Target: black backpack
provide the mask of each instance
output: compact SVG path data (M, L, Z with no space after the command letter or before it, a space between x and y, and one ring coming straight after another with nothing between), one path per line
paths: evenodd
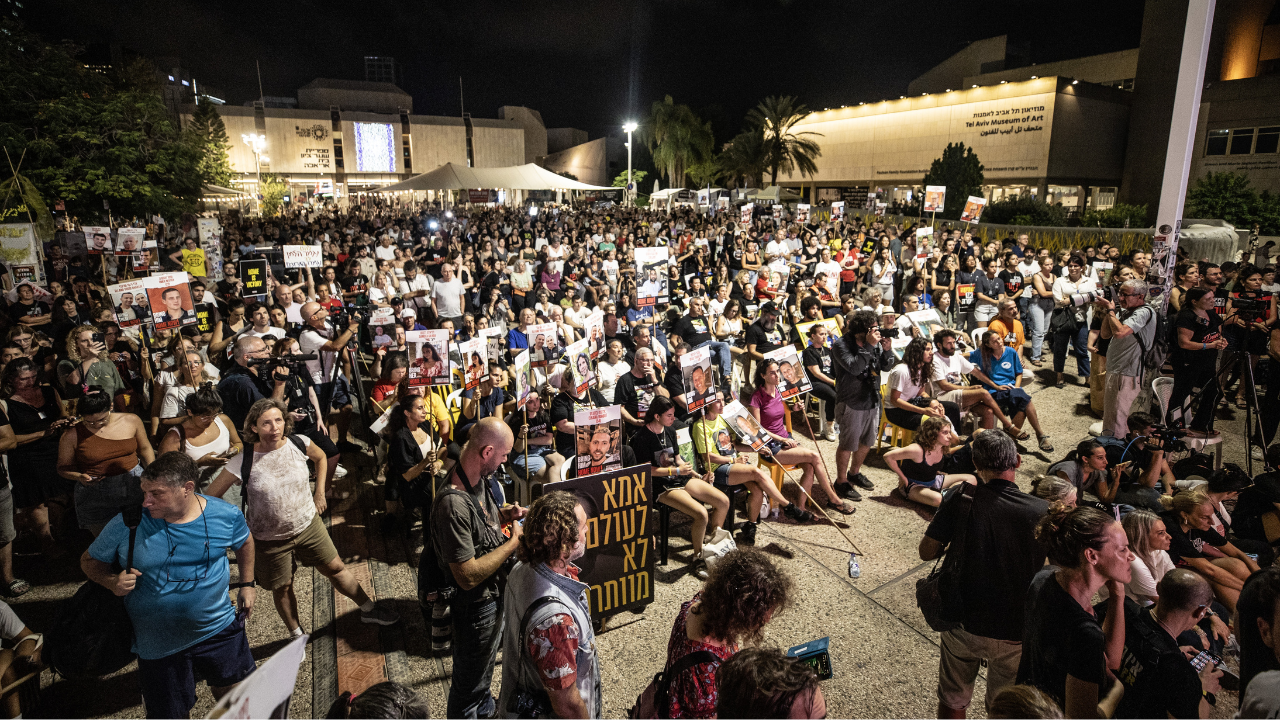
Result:
M247 499L247 489L254 461L254 444L247 444L244 449L241 470L241 508L243 514ZM305 457L307 453L307 448L300 437L296 435L291 434L286 436Z

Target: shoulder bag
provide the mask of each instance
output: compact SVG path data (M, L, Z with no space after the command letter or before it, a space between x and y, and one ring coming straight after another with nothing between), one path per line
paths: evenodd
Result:
M928 576L917 580L916 587L916 603L931 629L937 632L944 632L958 628L961 624L958 619L960 602L958 595L958 584L963 571L963 553L973 501L972 491L977 488L966 483L961 487L959 501L960 505L955 536L950 544L937 559ZM947 554L954 554L956 562L948 564L943 562Z
M658 673L638 697L635 704L628 713L628 717L634 720L661 718L668 718L670 710L669 698L670 684L674 678L696 665L721 661L720 657L709 651L701 650L689 653L679 659L668 669Z

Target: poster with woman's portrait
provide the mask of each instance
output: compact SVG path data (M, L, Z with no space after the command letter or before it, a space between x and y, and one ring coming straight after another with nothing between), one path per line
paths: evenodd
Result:
M711 361L710 347L704 347L684 353L681 359L681 369L685 392L685 399L690 413L699 410L716 398L717 383L716 370Z
M581 397L595 378L595 374L592 368L589 350L589 341L586 337L569 345L566 350L565 355L568 360L573 383L575 387L575 394Z
M147 316L144 303L138 303L145 298L145 288L143 279L139 279L111 285L107 289L111 297L116 321L122 329L140 325Z
M621 407L616 405L602 408L591 408L576 412L574 418L576 439L577 477L621 469Z
M554 323L531 324L526 331L531 355L531 368L545 368L549 364L558 360L560 356L559 347L558 326Z
M409 385L413 387L422 386L449 386L452 382L449 354L450 331L446 330L418 330L406 332L405 336L409 355Z
M488 375L487 352L488 354L487 341L483 338L477 337L457 345L462 364L462 368L464 379L464 388L469 390L477 387Z
M603 327L605 314L601 311L597 311L586 318L583 324L584 335L589 341L588 349L592 360L598 360L605 351L605 345Z
M515 395L517 399L517 409L524 409L531 393L531 351L526 349L520 352L515 358L512 372L515 385Z
M186 273L162 273L150 276L144 280L149 305L156 330L172 329L197 323L196 316Z
M777 361L779 368L779 388L780 394L783 399L793 398L811 391L812 387L796 349L792 344L764 354L765 361Z

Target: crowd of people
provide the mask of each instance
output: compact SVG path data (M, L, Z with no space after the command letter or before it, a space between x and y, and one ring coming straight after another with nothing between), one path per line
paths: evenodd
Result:
M148 311L107 286L147 272L110 255L74 255L55 240L40 283L8 278L7 342L0 349L0 442L9 474L0 498L0 593L17 598L31 587L13 571L13 543L30 543L55 562L76 532L94 537L80 561L87 577L123 596L136 622L143 692L150 717L185 717L199 676L220 694L254 669L242 625L263 586L289 633L302 634L292 580L298 565L316 568L374 624L399 622L347 571L320 517L351 494L343 453L376 456L383 533L424 532L418 589L434 650L453 654L447 716L600 716L602 697L590 610L573 561L583 556L586 510L571 493L536 491L528 509L508 500L577 468L575 413L619 405L623 466L653 462L653 500L689 518L689 572L705 582L673 625L665 669L704 650L669 679L669 717L823 716L825 701L808 667L757 645L766 622L790 603L791 580L775 561L751 548L763 521L815 522L815 512L850 515L874 483L862 470L886 422L907 437L883 456L903 500L937 510L919 550L925 560L970 537L944 564L960 571L959 628L943 633L938 712L962 717L980 664L989 665L987 712L1145 713L1207 712L1189 693L1154 693L1139 667L1179 644L1222 655L1229 637L1258 672L1279 668L1231 618L1251 606L1261 623L1276 595L1272 569L1280 484L1230 468L1198 478L1169 464L1159 430L1168 420L1210 440L1217 397L1238 382L1237 406L1253 398L1254 367L1268 390L1253 442L1268 447L1280 422L1280 362L1259 361L1280 351L1271 266L1180 262L1167 317L1148 303L1150 255L1103 245L1054 254L1021 236L982 244L966 230L847 216L796 223L759 209L754 216L609 207L454 208L370 201L350 207L300 206L277 218L220 215L221 241L188 282L195 308ZM1068 353L1103 419L1102 435L1072 447L1026 495L1013 483L1021 452L1056 453L1026 384L1065 387ZM1135 405L1161 328L1169 327L1175 410L1192 397L1193 412L1158 419ZM159 271L180 271L201 243L195 217L147 228ZM585 392L558 355L602 316L602 335ZM794 345L817 406L817 429L791 427L797 370L769 353ZM690 410L680 358L705 347L711 357L705 406ZM763 448L744 440L722 414L735 402L759 428ZM320 247L321 267L286 268L281 249L292 244ZM1220 672L1183 675L1175 679L1211 705ZM703 547L735 524L739 548L710 563ZM130 568L123 509L146 507ZM491 337L488 359L458 357L457 344ZM803 492L790 497L773 482L772 467L788 468ZM680 429L690 428L697 463L671 452ZM238 559L237 607L227 604L228 550ZM637 265L637 250L666 247L666 266ZM241 268L265 260L265 287L248 286ZM747 488L745 522L732 522L734 486ZM489 694L499 648L503 649L501 697ZM514 362L526 350L542 359L525 375ZM442 329L450 341L440 348L415 338ZM836 443L834 468L824 462L817 440Z

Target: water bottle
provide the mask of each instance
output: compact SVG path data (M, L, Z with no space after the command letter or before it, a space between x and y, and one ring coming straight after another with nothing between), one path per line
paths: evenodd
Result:
M851 578L856 579L860 577L860 567L856 555L852 554L851 553L849 561L849 567L848 571Z

